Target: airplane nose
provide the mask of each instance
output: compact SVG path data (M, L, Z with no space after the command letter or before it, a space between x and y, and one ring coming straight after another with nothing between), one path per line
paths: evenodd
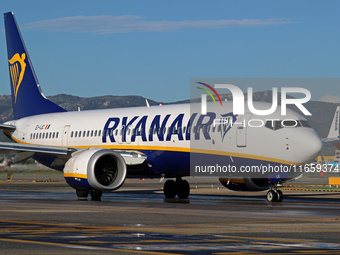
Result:
M319 154L321 151L322 147L322 143L320 138L314 130L312 129L301 128L299 132L295 133L295 137L294 142L295 152L298 157L300 163L304 164L312 162Z

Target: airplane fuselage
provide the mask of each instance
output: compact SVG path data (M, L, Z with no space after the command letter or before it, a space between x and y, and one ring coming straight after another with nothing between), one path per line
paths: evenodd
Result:
M32 116L6 123L17 127L16 131L12 134L12 138L19 143L80 148L96 147L117 150L132 150L140 152L147 156L148 170L155 174L164 173L168 176L185 176L190 175L190 152L213 162L218 157L223 157L226 164L239 165L246 160L248 164L261 164L265 163L298 165L311 162L316 155L309 152L320 145L319 138L313 129L303 123L307 121L297 113L290 111L284 119L297 121L297 125L277 128L277 123L283 120L281 114L273 114L269 116L256 116L246 112L245 115L233 115L231 104L202 116L198 109L194 109L188 104L175 105L99 110L55 113ZM261 105L267 105L264 103L257 103Z

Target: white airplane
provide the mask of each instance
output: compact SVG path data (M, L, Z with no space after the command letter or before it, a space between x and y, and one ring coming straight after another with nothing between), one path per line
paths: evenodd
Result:
M191 159L196 159L200 162L215 164L216 160L239 170L240 166L298 166L311 162L320 152L322 145L320 138L301 115L289 110L284 118L294 120L283 125L279 109L269 116L254 116L246 109L245 115L233 115L232 105L227 103L215 111L210 111L203 116L198 109L200 104L182 104L176 105L68 112L47 99L42 92L13 13L9 12L4 14L12 97L14 120L1 124L0 127L6 135L17 143L0 143L0 153L15 154L14 163L32 158L49 167L63 172L67 183L76 190L78 199L87 199L89 193L93 200L100 200L103 192L110 192L119 188L127 177L150 178L175 178L175 180L167 180L164 185L164 195L168 198L188 198L190 190L189 183L181 178L190 175L190 170L194 172ZM295 177L269 174L254 177L250 176L245 177L225 174L226 179L221 179L222 184L232 189L253 191L270 189L267 196L268 201L282 201L282 192L277 189L279 183ZM237 125L214 124L214 119L222 117L235 122L248 122L254 120L264 123L261 127L253 128ZM268 108L268 104L256 103L257 108Z

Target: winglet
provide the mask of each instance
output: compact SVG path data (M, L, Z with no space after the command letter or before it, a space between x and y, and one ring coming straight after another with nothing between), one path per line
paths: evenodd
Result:
M340 111L340 107L339 105L336 109L331 126L327 137L321 140L325 143L333 143L338 142L340 141L339 124Z
M340 107L339 105L336 109L331 126L327 138L339 138L339 117L340 111Z

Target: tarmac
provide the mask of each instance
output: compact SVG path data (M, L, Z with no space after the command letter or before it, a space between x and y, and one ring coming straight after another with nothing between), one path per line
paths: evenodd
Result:
M275 254L340 254L340 192L326 192L317 190L295 189L287 190L283 187L284 199L282 203L270 203L266 201L266 192L238 192L230 191L218 184L218 179L188 179L191 185L191 196L187 199L164 199L162 188L163 184L156 180L127 180L121 189L112 193L105 193L100 201L77 201L75 191L66 184L61 174L47 171L33 173L13 173L8 181L8 174L0 174L0 244L1 252L5 254L129 254ZM300 185L304 187L312 185L327 185L327 178L314 177L301 179L288 185Z

